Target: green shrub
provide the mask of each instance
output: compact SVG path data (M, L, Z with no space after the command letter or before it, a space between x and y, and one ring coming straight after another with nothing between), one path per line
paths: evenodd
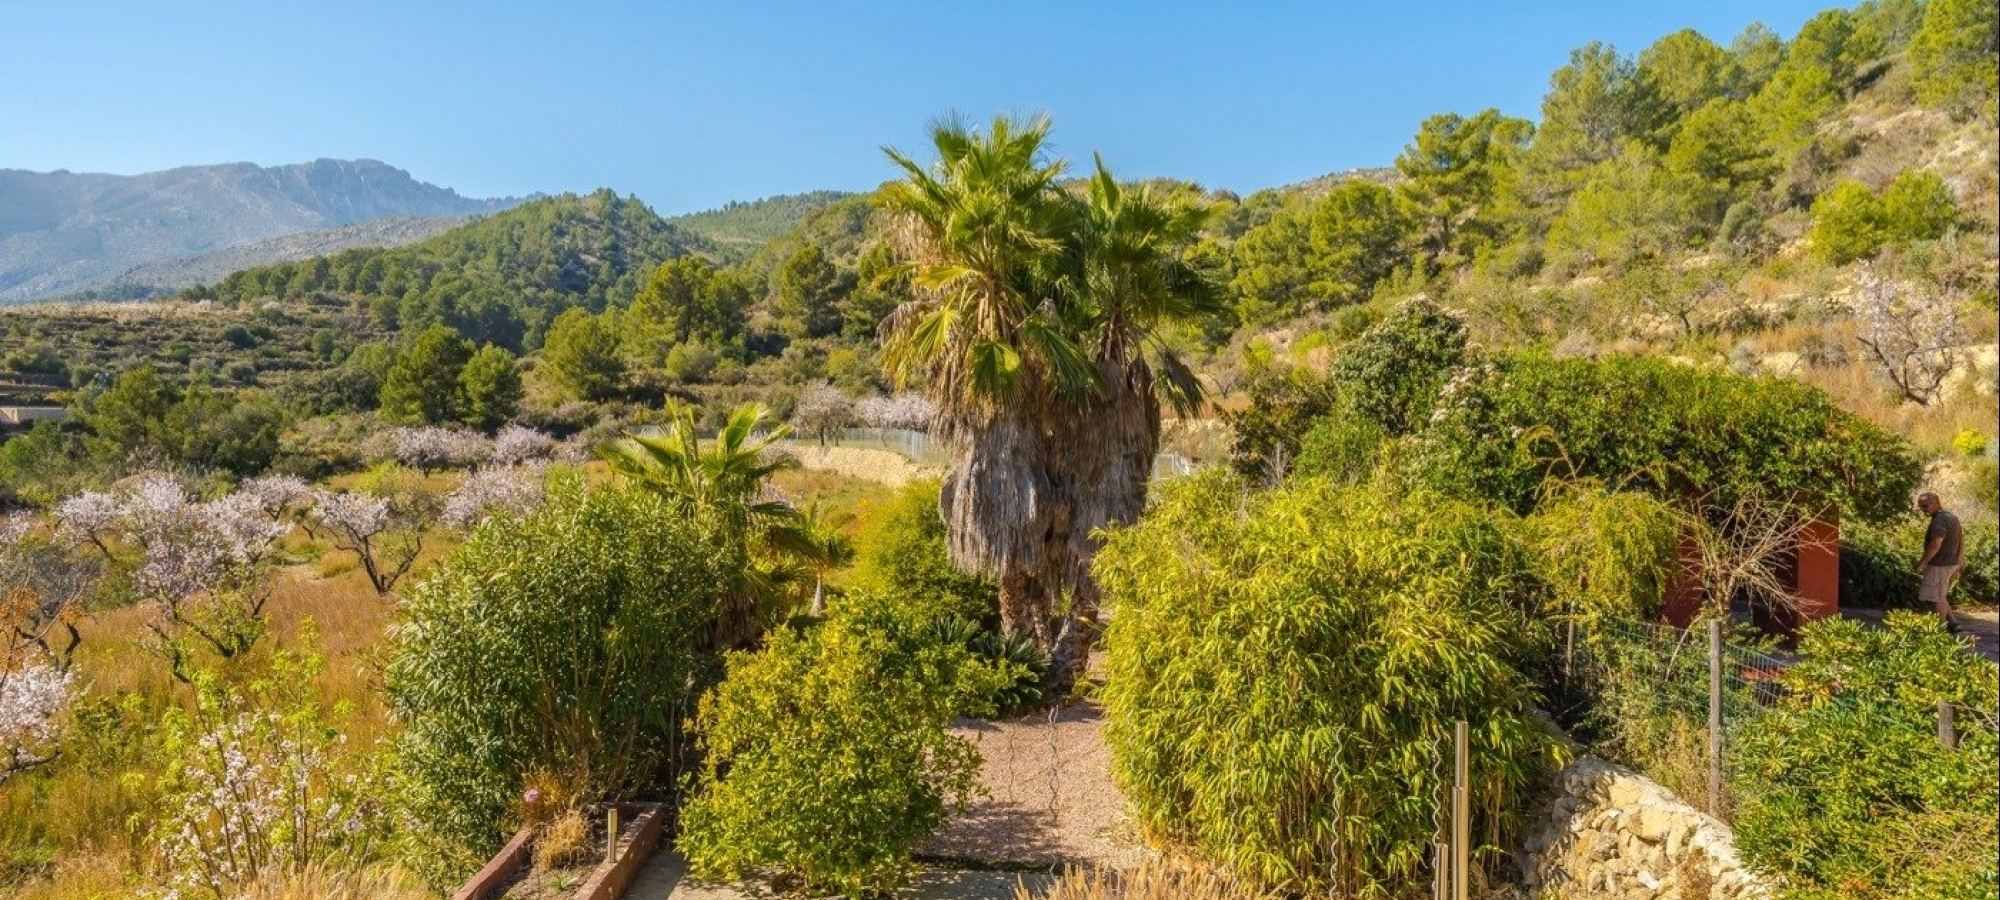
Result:
M1812 227L1809 238L1814 251L1829 262L1841 264L1870 256L1887 241L1885 215L1881 199L1863 183L1846 180L1815 199L1811 207Z
M1112 532L1095 568L1117 613L1109 627L1105 699L1115 771L1151 836L1186 846L1266 888L1354 896L1414 892L1429 881L1428 848L1444 789L1453 720L1469 720L1476 767L1473 791L1480 865L1498 873L1528 792L1560 755L1552 739L1533 719L1537 693L1523 669L1535 663L1537 642L1510 601L1533 590L1521 549L1481 508L1422 494L1405 497L1313 479L1252 496L1238 478L1212 472L1172 483L1139 524Z
M1300 477L1326 477L1344 486L1368 481L1375 473L1388 437L1380 425L1370 418L1358 415L1342 403L1314 425L1301 442L1293 473Z
M1750 721L1731 743L1731 780L1740 804L1736 820L1737 844L1749 863L1784 876L1789 896L1803 900L1871 900L1875 898L1982 898L1994 896L1996 856L2000 856L2000 754L1991 725L1963 715L1959 749L1945 749L1937 738L1937 703L1961 703L1991 716L2000 698L1993 664L1964 650L1933 616L1894 612L1885 631L1847 620L1826 620L1807 627L1801 640L1799 660L1783 676L1787 692L1776 708Z
M1926 523L1919 519L1880 527L1857 524L1844 525L1841 540L1841 572L1840 599L1843 606L1868 608L1929 610L1918 598L1921 579L1914 567L1921 555ZM1948 598L1956 606L1993 606L2000 595L2000 529L1992 519L1964 517L1962 568Z
M1409 459L1411 471L1424 481L1459 496L1484 498L1526 512L1538 501L1547 478L1593 478L1626 489L1641 490L1678 505L1728 507L1742 500L1781 502L1803 508L1838 507L1843 521L1880 521L1904 515L1922 469L1905 440L1841 409L1819 389L1785 379L1752 378L1683 366L1664 359L1617 356L1594 360L1515 356L1494 366L1463 370L1445 389L1438 416Z
M698 725L707 758L697 792L682 811L679 847L701 877L727 879L761 871L800 878L808 888L858 897L894 889L912 870L911 849L944 824L952 810L965 804L975 786L981 758L970 743L945 731L969 698L989 695L999 687L995 669L976 664L964 647L939 641L932 627L866 604L836 613L816 628L776 630L762 651L730 654L726 679L701 701Z
M1878 195L1859 182L1844 181L1815 200L1811 209L1813 221L1810 240L1816 253L1837 265L1871 256L1884 245L1904 242L1934 240L1944 235L1958 219L1958 212L1952 192L1939 175L1931 171L1905 170Z
M2000 525L1992 517L1964 523L1962 567L1949 599L1956 605L1974 605L1991 607L2000 602Z
M1531 551L1533 566L1547 588L1550 607L1563 616L1586 623L1612 617L1648 621L1656 616L1667 588L1677 573L1679 541L1685 530L1685 517L1663 502L1638 492L1608 490L1586 481L1572 486L1522 520L1520 532Z
M898 491L894 498L870 516L855 539L854 585L867 596L894 604L918 619L957 617L989 627L998 627L997 587L991 579L965 574L952 566L947 555L945 525L939 510L940 483L934 480L915 480Z
M1963 456L1972 457L1982 456L1986 451L1989 442L1985 435L1973 429L1965 429L1955 434L1951 442L1953 450Z
M719 585L730 582L728 567L741 565L663 501L645 492L588 489L572 478L553 485L547 505L523 519L484 524L408 594L395 630L385 680L390 706L404 726L397 748L406 805L417 825L416 844L429 875L441 881L461 877L502 838L507 810L526 772L565 772L583 797L618 797L671 780L682 742L681 723L690 710L689 691L705 665L698 649L712 631Z
M1922 577L1913 568L1919 556L1908 544L1908 527L1880 527L1854 523L1843 526L1841 534L1839 600L1843 607L1880 609L1919 608L1918 595Z
M976 698L966 711L969 716L982 708L1002 718L1019 717L1039 709L1047 703L1047 677L1051 662L1049 655L1025 637L1000 633L968 620L952 617L933 622L934 635L942 643L964 647L979 660L996 669L1000 676L997 689L989 696Z
M1301 440L1318 420L1334 410L1338 397L1334 383L1303 368L1258 368L1243 388L1250 402L1237 410L1222 414L1232 433L1231 466L1247 477L1266 478L1287 473L1301 451ZM1257 345L1253 344L1245 353L1249 356Z
M1440 389L1453 370L1464 362L1468 337L1463 323L1427 299L1420 297L1407 301L1342 349L1330 367L1329 376L1349 410L1373 422L1389 436L1401 436L1420 429L1430 415Z

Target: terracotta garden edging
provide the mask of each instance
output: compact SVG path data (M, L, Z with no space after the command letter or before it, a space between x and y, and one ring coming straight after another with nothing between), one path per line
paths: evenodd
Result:
M622 802L603 806L598 809L617 808L621 819L636 825L637 829L628 844L618 848L617 858L600 863L582 883L573 900L618 900L631 885L659 845L663 835L667 806L661 803ZM540 833L536 827L524 827L469 881L451 896L451 900L489 900L530 861L534 842Z
M654 852L662 838L667 807L660 803L617 803L616 807L621 817L632 816L637 829L629 844L618 849L615 858L600 865L578 890L575 900L614 900L624 895Z

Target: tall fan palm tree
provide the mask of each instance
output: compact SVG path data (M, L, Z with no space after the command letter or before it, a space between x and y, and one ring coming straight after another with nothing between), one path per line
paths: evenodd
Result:
M882 323L883 362L900 383L922 382L935 407L933 433L952 448L955 461L942 484L940 510L947 523L947 547L955 565L999 580L1002 629L1049 644L1049 614L1067 568L1067 524L1057 516L1062 486L1046 463L1049 436L1064 397L1082 396L1097 376L1077 338L1070 290L1079 208L1058 186L1064 167L1043 153L1050 122L1044 117L1022 122L1000 116L982 134L955 120L937 123L930 134L938 159L928 168L893 150L886 151L907 177L883 188L879 202L895 216L895 234L916 295Z
M1068 553L1072 602L1052 655L1058 673L1081 668L1087 641L1096 626L1099 592L1088 568L1100 545L1097 535L1103 526L1134 521L1143 510L1160 436L1162 400L1184 418L1194 413L1204 400L1203 386L1167 338L1175 326L1221 315L1224 304L1212 280L1186 257L1210 211L1188 195L1159 191L1148 185L1121 186L1099 157L1085 197L1081 290L1085 328L1081 338L1098 374L1076 413L1066 416L1053 463L1071 470L1067 482L1073 486Z
M768 497L767 484L772 475L799 466L795 457L769 451L789 434L788 426L773 423L771 412L760 404L746 404L733 411L708 447L700 446L692 408L672 400L666 407L667 425L657 434L637 434L605 446L600 453L616 470L640 486L660 494L686 516L709 523L728 551L744 561L737 579L726 587L718 614L715 644L719 648L742 647L754 642L765 614L789 595L786 587L799 575L788 556L809 545L804 519L790 503Z
M1119 186L1101 164L1084 198L1060 185L1063 164L1046 159L1047 118L1019 122L1001 116L982 134L952 120L932 129L938 160L928 168L889 150L907 177L884 188L880 201L893 214L916 296L884 321L883 358L898 381L923 381L937 409L934 428L953 448L955 460L940 494L951 556L960 567L998 577L1003 630L1053 646L1053 613L1062 594L1073 591L1071 635L1087 636L1097 593L1088 572L1097 528L1138 515L1159 437L1158 392L1179 404L1198 401L1199 385L1155 336L1159 326L1213 309L1215 294L1179 254L1203 221L1197 208Z

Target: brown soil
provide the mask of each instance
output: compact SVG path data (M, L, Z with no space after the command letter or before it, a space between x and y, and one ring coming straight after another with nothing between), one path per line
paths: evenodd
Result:
M604 816L600 813L592 818L590 833L584 850L573 863L540 871L534 870L532 866L524 867L499 895L502 900L567 900L575 895L576 891L605 860L606 850ZM638 832L635 816L620 818L621 846L628 846Z

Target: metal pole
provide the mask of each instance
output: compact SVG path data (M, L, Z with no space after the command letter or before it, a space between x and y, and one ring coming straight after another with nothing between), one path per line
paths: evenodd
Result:
M1450 857L1450 845L1448 841L1440 840L1434 842L1434 873L1433 900L1451 900Z
M1453 859L1452 872L1454 900L1469 900L1470 815L1469 802L1469 743L1467 722L1459 719L1455 725L1455 758L1453 796Z
M607 861L614 862L618 860L619 856L618 852L620 832L619 825L619 812L617 807L614 805L607 808Z
M1938 738L1940 745L1946 749L1957 749L1959 743L1955 725L1955 709L1949 701L1938 701Z
M1722 697L1723 677L1723 622L1718 618L1709 621L1709 652L1710 660L1708 750L1708 810L1711 815L1720 818L1722 785L1721 764L1723 717Z
M1564 686L1566 690L1570 688L1570 683L1573 679L1573 662L1575 643L1576 623L1573 617L1566 626L1564 661Z

